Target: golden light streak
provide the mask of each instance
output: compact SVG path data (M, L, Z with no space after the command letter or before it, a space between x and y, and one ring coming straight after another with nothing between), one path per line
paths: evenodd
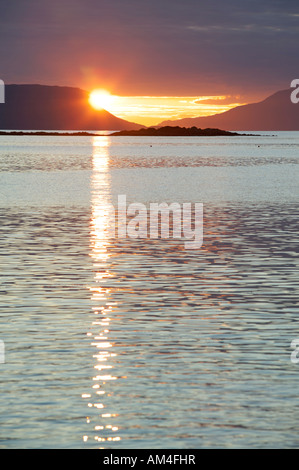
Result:
M93 144L93 169L91 182L92 194L92 212L90 228L90 255L93 261L94 275L93 285L89 287L91 299L95 306L91 308L94 315L100 316L101 321L93 321L87 335L94 350L98 354L92 354L95 372L102 374L90 378L94 382L91 386L92 393L83 393L81 398L88 399L87 406L90 410L91 415L87 419L87 423L92 423L93 431L100 431L99 435L94 436L93 439L99 442L103 442L122 439L118 436L112 437L118 427L111 423L117 415L112 413L99 414L98 411L109 407L109 399L110 393L106 393L105 389L112 382L120 378L108 373L114 369L113 363L102 364L111 360L117 354L106 351L113 349L114 343L109 340L110 324L113 320L113 311L117 306L117 302L112 302L110 298L110 289L105 287L105 282L111 275L108 271L110 254L109 250L111 230L111 205L109 199L111 194L109 168L109 136L94 137ZM86 442L90 436L85 435L82 440ZM99 399L106 400L102 403L98 403ZM100 421L94 423L95 419Z
M212 115L224 112L232 108L242 104L247 104L238 96L223 95L207 96L124 96L111 95L107 92L98 95L98 103L106 101L106 109L110 112L118 117L147 126L156 125L165 120L172 120Z

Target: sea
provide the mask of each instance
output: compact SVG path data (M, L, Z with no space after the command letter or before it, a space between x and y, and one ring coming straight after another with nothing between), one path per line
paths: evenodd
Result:
M105 132L95 136L0 136L0 258L1 262L0 311L0 449L184 449L227 448L295 448L299 447L299 323L298 318L299 132L260 132L250 136L204 137L121 137ZM125 196L128 203L138 203L148 207L152 203L201 203L203 208L203 239L200 248L186 249L183 239L171 237L114 237L106 234L111 222L106 207L116 204L119 195Z

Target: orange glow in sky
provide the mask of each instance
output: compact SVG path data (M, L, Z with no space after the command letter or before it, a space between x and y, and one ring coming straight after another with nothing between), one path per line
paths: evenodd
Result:
M104 109L118 117L126 120L148 126L156 125L166 120L174 120L186 118L212 115L226 111L240 104L239 97L227 96L143 96L119 96L110 94L108 90L96 89L90 93L89 102L94 109Z

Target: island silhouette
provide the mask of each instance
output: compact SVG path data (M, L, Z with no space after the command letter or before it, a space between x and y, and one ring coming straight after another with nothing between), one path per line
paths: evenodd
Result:
M253 135L251 134L243 134L217 129L209 128L205 129L195 128L197 127L188 128L176 126L167 126L159 128L141 128L137 130L125 130L111 133L110 136L153 136L151 137L160 136L232 136ZM102 137L98 133L86 132L87 131L75 132L67 132L59 131L61 132L49 131L0 131L0 135L23 136L23 135L44 136L93 136Z
M240 134L236 132L232 132L219 129L215 128L208 128L204 129L198 128L194 126L190 128L175 126L166 126L157 128L153 127L147 128L142 128L138 130L125 130L117 132L110 134L110 136L169 136L232 136L249 135L247 134Z

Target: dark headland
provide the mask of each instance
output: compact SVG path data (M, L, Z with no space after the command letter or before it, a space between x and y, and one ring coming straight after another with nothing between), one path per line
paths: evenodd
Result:
M183 126L188 127L195 126L201 128L217 128L235 131L246 131L250 132L269 131L299 131L299 104L295 105L291 100L291 88L274 93L262 101L245 105L241 105L224 112L215 115L162 121L156 127L169 126Z
M209 128L203 129L195 127L185 128L187 127L171 126L166 126L157 128L152 127L148 128L144 128L137 130L125 130L117 132L110 134L112 136L170 136L230 136L253 135L251 134L242 134L234 132L231 132L219 129Z
M115 116L104 109L96 110L89 104L89 92L79 88L60 86L56 86L21 84L7 84L5 87L5 103L0 103L0 129L10 131L10 130L17 131L86 131L105 130L114 131L127 129L129 130L142 128L141 124L133 123Z

